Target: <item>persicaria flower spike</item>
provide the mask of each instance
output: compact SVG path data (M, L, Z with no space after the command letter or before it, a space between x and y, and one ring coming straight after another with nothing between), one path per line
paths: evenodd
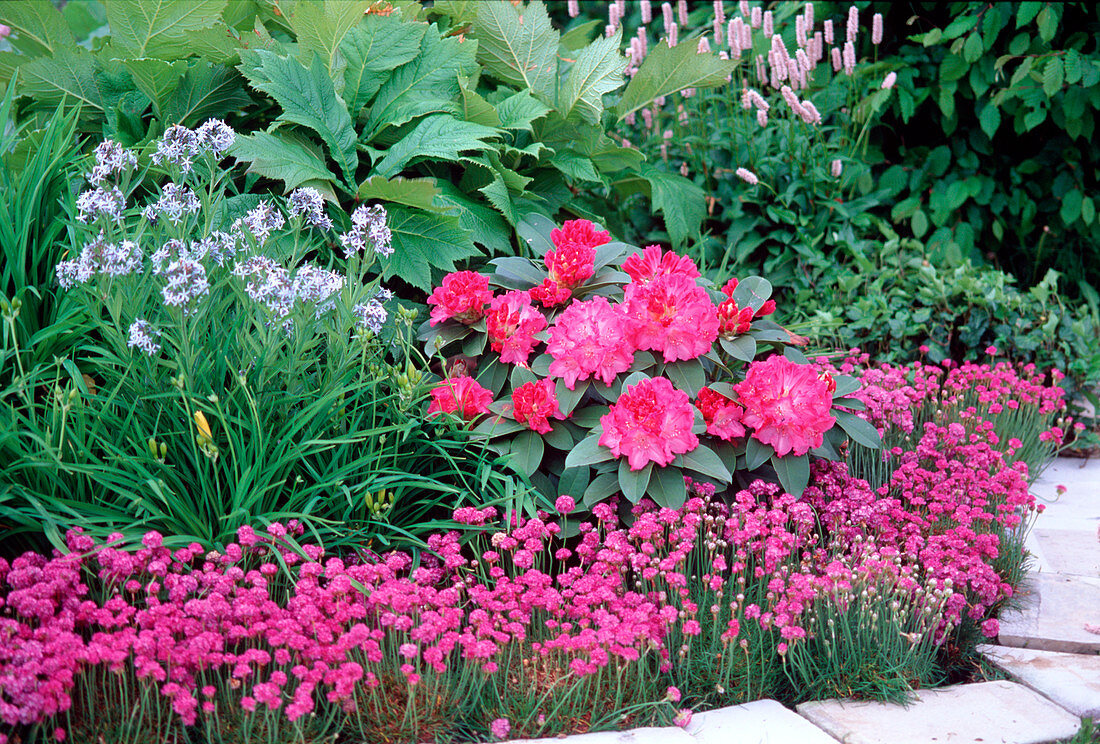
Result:
M687 394L675 388L667 378L659 377L645 379L634 385L628 386L618 400L601 419L602 433L599 440L600 445L608 447L615 457L626 456L631 470L640 470L652 461L663 467L670 464L676 455L694 450L699 444L698 437L692 432L694 413Z

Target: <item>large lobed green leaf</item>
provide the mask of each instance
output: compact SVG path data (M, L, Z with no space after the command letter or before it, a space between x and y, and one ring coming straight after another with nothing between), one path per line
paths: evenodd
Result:
M557 109L567 118L575 111L586 121L597 125L604 110L603 95L619 88L623 83L623 72L628 61L620 52L621 28L611 38L602 37L585 47L579 54L564 84Z
M239 112L254 102L244 87L244 81L235 70L224 65L198 61L192 65L162 107L162 113L165 121L193 127L211 118L223 117L232 112Z
M289 19L289 23L298 43L298 57L307 64L315 52L321 59L331 74L335 71L337 52L346 35L364 18L364 14L371 4L371 0L314 0L313 2L297 3Z
M478 57L488 75L515 87L526 88L550 101L554 99L557 70L557 50L560 36L553 28L544 6L539 0L534 0L521 10L509 2L482 2L477 5L477 14L472 33L480 42Z
M344 102L338 95L321 59L315 55L308 70L298 60L263 50L242 52L241 70L255 88L270 95L283 108L278 120L299 124L317 132L328 147L332 157L340 166L347 184L353 184L358 160L356 136L352 121Z
M399 206L387 207L389 218L388 223L392 233L394 253L386 263L383 274L384 278L398 276L405 281L425 291L430 291L434 280L432 268L447 272L455 270L455 262L479 254L468 232L461 227L457 218L449 215L435 214Z
M12 31L9 41L13 48L25 54L37 56L45 54L52 54L62 49L72 49L76 44L74 36L63 16L48 0L9 0L0 4L0 23L9 26Z
M471 122L459 120L448 114L439 114L426 117L418 122L408 134L389 148L385 156L374 168L377 173L388 178L398 173L407 163L416 158L428 158L457 161L461 152L474 150L479 151L490 147L486 140L500 136L500 130Z
M56 105L67 99L71 103L78 103L86 108L104 111L103 94L96 79L97 63L93 55L82 47L71 49L61 49L51 57L45 56L36 58L18 67L21 84L21 95L29 97L39 104Z
M460 94L460 79L475 74L479 68L476 61L477 43L474 39L442 38L437 25L431 24L423 36L418 54L410 61L397 69L381 86L375 98L364 128L363 139L370 142L386 126L398 126L425 114L441 112L454 113L458 110L456 100Z
M310 181L318 180L331 182L333 177L322 156L304 144L280 135L263 132L257 132L250 135L238 135L229 152L239 162L248 163L248 171L268 178L282 180L287 191Z
M130 57L158 57L173 59L185 57L193 52L188 39L188 33L213 27L219 20L228 0L106 0L107 19L110 26L113 45L126 50Z
M706 88L724 84L737 65L737 61L720 59L715 55L707 53L700 54L694 44L686 43L670 48L666 39L652 49L624 91L616 111L620 119L630 113L650 105L655 99L689 88Z
M428 28L426 24L407 21L395 15L388 16L370 15L357 26L348 31L339 48L345 60L343 97L353 118L357 117L359 113L396 69L416 58L421 48L421 42Z

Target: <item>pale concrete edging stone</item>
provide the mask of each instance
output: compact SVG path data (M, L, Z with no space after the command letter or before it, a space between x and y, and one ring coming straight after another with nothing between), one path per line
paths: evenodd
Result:
M1080 720L1059 706L1020 684L1007 681L994 681L918 691L913 702L906 706L876 702L855 702L848 700L830 700L810 702L797 706L798 712L845 744L936 744L940 742L997 744L1046 744L1073 737L1080 729Z
M989 645L982 645L977 649L986 659L1025 685L1045 696L1077 716L1100 720L1100 655L1073 654Z

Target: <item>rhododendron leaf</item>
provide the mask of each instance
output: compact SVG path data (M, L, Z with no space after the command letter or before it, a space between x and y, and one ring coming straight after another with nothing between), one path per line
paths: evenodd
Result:
M749 437L746 442L745 450L746 462L746 469L751 471L755 470L765 463L771 457L775 455L775 451L771 446L760 441L754 437Z
M732 295L732 299L737 303L738 307L751 307L755 312L772 296L772 287L769 281L761 277L755 276L750 276L740 280Z
M513 420L497 416L491 416L478 423L478 425L472 429L473 433L485 435L490 438L496 438L527 429L526 425Z
M483 333L472 333L463 338L462 348L462 352L468 356L475 357L483 353L487 342L487 335Z
M496 359L494 359L481 370L477 377L477 381L484 387L493 392L494 396L498 394L508 379L509 370L509 366L500 362Z
M541 463L545 447L544 439L536 432L528 430L519 434L512 442L510 450L512 455L511 463L514 468L529 476L535 473Z
M756 341L751 335L742 335L732 339L727 339L723 338L719 339L719 343L724 351L734 358L744 362L752 362L755 358L757 347Z
M567 415L571 413L584 395L588 388L588 381L577 381L573 390L569 390L564 381L559 379L556 383L556 396L558 400L560 410L563 415Z
M687 393L693 399L706 382L705 372L701 364L694 359L664 364L664 373L674 384L677 388ZM638 360L636 356L635 365Z
M551 431L541 435L546 444L558 450L568 452L573 448L575 441L565 425L558 422L554 422Z
M618 480L619 486L624 495L633 503L638 503L647 492L654 465L653 462L649 462L642 468L638 470L632 470L629 465L629 460L625 457L620 460L618 470Z
M786 358L798 364L808 365L809 361L803 352L796 348L788 346L784 349L783 354Z
M678 509L685 503L687 495L683 473L677 468L669 466L658 468L654 471L649 483L648 494L659 506L674 509Z
M596 464L613 459L610 449L599 444L599 439L601 432L595 432L574 446L565 459L565 468Z
M540 258L553 249L554 245L550 237L552 230L559 228L554 221L544 215L537 213L528 213L521 218L516 228L517 233L526 245L532 255Z
M832 395L834 399L841 398L859 390L861 386L859 380L853 377L845 375L834 375L832 378L836 386Z
M848 397L834 399L833 405L855 410L866 410L866 404L859 399Z
M781 485L786 492L794 496L800 497L808 484L810 472L808 455L798 456L789 455L781 458L776 456L771 457L771 462L776 471Z
M788 343L791 339L790 333L785 330L759 329L754 328L750 330L749 335L758 341L774 343Z
M529 362L530 370L536 375L543 377L549 376L549 366L553 361L553 357L545 352L537 356Z
M591 469L587 467L579 467L575 468L568 468L563 471L560 478L557 490L563 495L568 495L578 499L582 499L591 479Z
M433 327L428 326L430 322L426 321L421 327L418 337L425 342L425 350L429 356L434 354L437 348L442 349L457 340L465 338L472 331L469 327L453 321L445 321Z
M737 399L732 384L727 382L712 382L707 387L727 397Z
M841 457L837 449L832 440L829 436L825 436L821 446L810 450L810 452L816 456L824 458L833 461L840 461Z
M529 369L517 365L512 367L509 377L509 381L513 389L517 388L526 383L531 382L535 382L537 379L536 375Z
M540 270L530 259L512 256L493 259L490 263L495 269L492 279L493 283L510 289L527 289L541 284L547 275L545 270Z
M608 413L609 407L605 405L591 405L585 407L574 413L570 420L575 424L581 427L590 429L596 427L599 423L601 418Z
M599 503L620 490L619 485L618 478L616 473L603 473L594 478L585 490L583 497L583 502L587 507L591 507Z
M877 429L871 424L855 414L842 410L833 409L832 413L838 425L856 442L871 449L878 449L882 447L881 437Z
M684 468L710 477L726 483L732 481L732 476L729 470L716 453L708 447L701 445L693 450L678 456L674 463L681 464Z
M612 241L607 243L597 246L594 262L594 267L596 271L610 264L618 264L628 256L639 250L635 247L619 241Z

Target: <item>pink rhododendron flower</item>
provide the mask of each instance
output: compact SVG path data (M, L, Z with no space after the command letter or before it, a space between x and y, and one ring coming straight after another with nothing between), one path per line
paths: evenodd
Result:
M427 304L432 306L429 325L433 326L450 318L467 325L474 323L485 314L485 304L493 300L493 295L489 288L489 278L472 271L458 271L445 276L440 286L435 289L427 300Z
M664 254L659 245L650 245L645 248L642 254L635 253L626 259L622 265L623 270L628 274L635 283L644 284L649 282L658 277L671 274L682 274L691 279L698 278L701 274L692 259L686 256L679 256L671 250Z
M651 461L663 466L668 465L676 455L694 450L699 444L698 437L692 432L694 413L687 394L674 388L668 379L659 377L644 380L628 387L618 400L601 419L603 431L598 444L609 447L615 457L626 456L631 470L641 470Z
M719 323L719 335L724 338L729 339L748 332L751 328L754 313L751 307L739 308L735 300L731 297L718 304L717 311Z
M696 406L702 413L707 426L707 433L727 441L736 437L744 436L745 430L740 421L744 410L730 398L709 388L704 387L700 390L696 400Z
M554 381L550 379L544 379L526 383L515 389L512 396L514 417L518 422L526 424L528 428L543 434L550 432L552 428L548 420L551 417L563 420L556 394Z
M572 391L578 379L584 380L594 376L609 386L617 374L627 370L633 362L635 348L629 340L624 316L603 297L595 297L589 300L573 302L556 320L551 330L547 351L554 359L549 368L550 375L563 378L567 387Z
M546 328L547 322L542 313L532 306L529 293L521 291L511 291L502 296L493 298L487 319L487 330L491 349L500 353L501 361L526 366L529 355L538 342L533 335Z
M572 292L570 288L559 285L549 278L547 278L539 285L530 290L530 295L533 300L539 302L545 307L553 307L566 303L572 296Z
M430 418L439 413L459 412L462 418L469 421L488 411L488 405L492 400L492 393L471 377L465 376L444 380L430 392L431 400L426 416Z
M808 365L797 364L780 355L774 355L765 361L750 363L745 379L735 387L745 411L741 421L745 425L753 428L752 437L773 447L780 457L792 452L797 456L823 444L823 433L836 423L830 412L832 401L827 382L819 378L815 369Z
M708 352L719 333L719 322L716 308L705 289L696 285L693 279L683 273L659 275L647 284L627 284L624 306L632 341L638 350L661 350L665 362L692 359Z
M549 308L566 302L572 297L572 290L594 274L596 247L610 241L610 234L605 231L597 231L594 224L587 220L572 220L564 223L563 228L552 230L551 239L556 248L549 250L544 258L549 277L531 291L531 298Z
M579 219L564 222L561 228L552 230L550 237L555 247L559 249L568 245L574 245L592 248L608 243L610 239L610 232L597 230L595 224L588 220ZM548 255L547 265L549 269L550 263Z

